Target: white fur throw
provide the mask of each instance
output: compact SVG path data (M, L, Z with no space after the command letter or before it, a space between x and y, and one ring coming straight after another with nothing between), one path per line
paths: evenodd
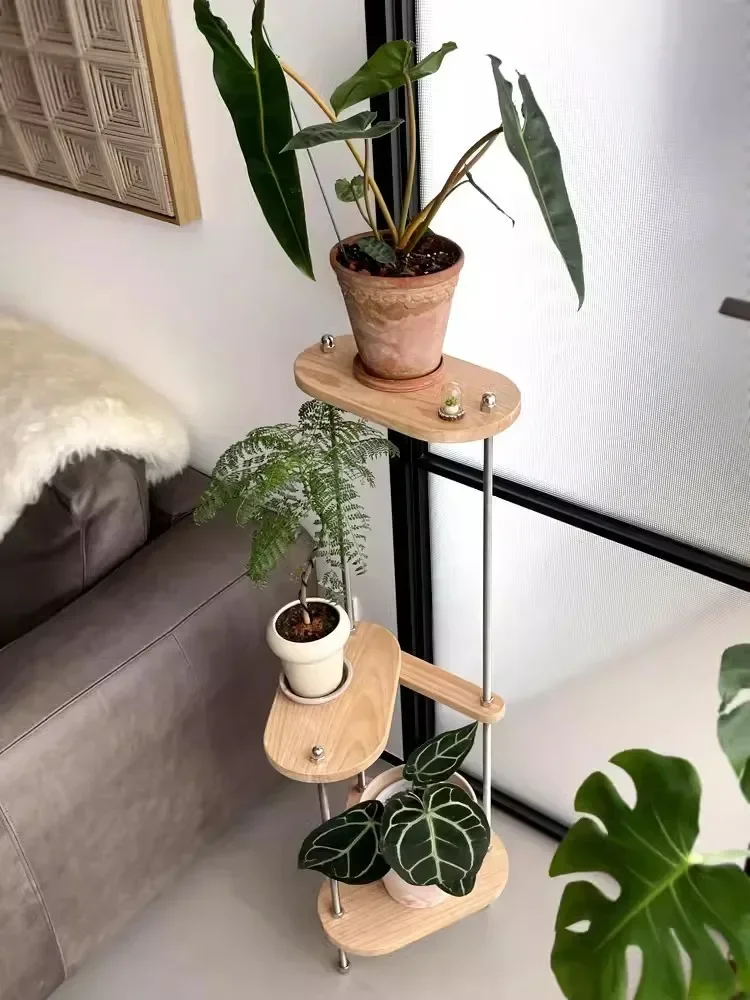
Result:
M53 331L37 325L0 316L0 539L11 528L26 505L37 500L44 486L70 459L89 456L102 449L116 450L144 460L149 481L154 482L173 475L186 465L188 457L188 436L182 421L167 401L141 383L128 371Z

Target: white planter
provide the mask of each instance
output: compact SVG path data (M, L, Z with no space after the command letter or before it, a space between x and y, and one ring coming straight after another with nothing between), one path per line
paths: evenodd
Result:
M383 885L390 896L399 903L409 908L429 908L439 905L452 897L436 886L415 886L408 883L392 870L382 878ZM411 783L403 779L403 766L391 768L372 779L360 797L360 801L378 800L384 803L394 795L411 787ZM476 801L476 797L470 784L461 775L455 774L448 780L464 790Z
M335 608L339 614L339 622L335 629L323 638L308 642L294 642L281 637L276 628L276 623L280 615L287 609L296 605L299 601L293 601L281 608L270 621L266 633L267 642L273 653L280 659L288 684L297 695L307 698L317 698L330 694L342 683L344 672L344 648L350 636L350 620L345 611L335 603L319 598L308 598L308 603L325 603Z

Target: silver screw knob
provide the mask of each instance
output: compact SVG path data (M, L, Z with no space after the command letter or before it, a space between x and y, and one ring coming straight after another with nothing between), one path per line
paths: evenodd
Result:
M481 400L481 412L491 412L496 406L496 396L494 392L483 392Z
M316 745L311 748L310 761L317 763L322 762L325 758L325 751L324 746Z
M325 353L332 352L335 348L335 341L333 336L329 335L322 335L320 343L321 351Z

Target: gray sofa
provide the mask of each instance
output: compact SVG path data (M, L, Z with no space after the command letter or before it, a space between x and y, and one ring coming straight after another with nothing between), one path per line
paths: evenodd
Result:
M37 622L0 649L0 1000L41 1000L76 970L92 951L152 899L196 852L269 791L276 778L262 752L262 731L279 672L262 635L271 612L289 599L291 571L306 559L302 542L265 590L256 590L244 576L249 536L225 519L197 528L189 515L206 479L192 470L151 491L146 527L123 515L119 499L150 496L143 483L134 490L118 459L115 478L103 476L111 495L105 504L96 503L88 475L88 503L61 501L66 528L46 543L47 561L18 537L50 521L31 509L0 545L0 595L23 602L24 622ZM28 607L35 572L43 608L63 606L50 616ZM113 534L120 531L129 537L127 557L118 561ZM129 460L137 480L140 465Z

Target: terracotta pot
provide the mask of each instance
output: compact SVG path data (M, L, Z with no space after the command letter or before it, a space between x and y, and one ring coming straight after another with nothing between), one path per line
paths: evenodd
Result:
M437 886L413 886L400 877L395 871L391 870L382 879L383 886L392 898L405 907L415 909L430 908L439 905L452 897ZM410 787L411 783L403 779L403 766L398 766L387 770L370 781L364 791L358 797L358 801L378 800L384 803L393 795ZM476 801L476 797L470 784L459 774L455 774L448 780L468 793L472 800Z
M391 380L401 380L419 378L435 370L440 364L453 295L464 260L462 250L457 262L445 270L424 276L404 277L382 277L348 269L337 261L339 248L337 243L330 252L330 262L339 282L362 363L368 374ZM364 233L344 240L346 244L355 243Z

